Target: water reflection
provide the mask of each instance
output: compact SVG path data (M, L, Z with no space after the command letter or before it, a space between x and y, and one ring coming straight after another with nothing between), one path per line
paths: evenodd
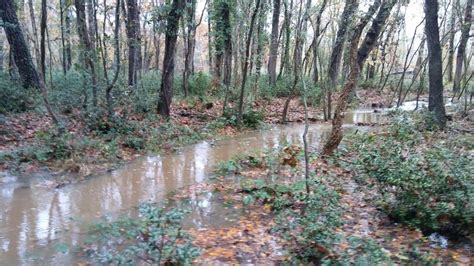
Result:
M227 160L238 154L254 151L274 148L285 143L300 143L304 125L277 126L269 130L253 132L213 143L205 142L183 148L179 152L166 155L143 157L119 169L96 178L92 178L80 184L53 190L46 188L34 179L29 183L20 183L15 177L4 175L0 177L0 264L14 265L31 263L30 258L41 258L41 262L47 264L74 264L75 258L70 254L60 254L55 251L54 245L64 243L70 246L81 243L87 228L85 222L93 221L105 216L114 216L128 212L140 203L148 200L159 202L164 201L167 194L187 186L204 181L215 165L222 160ZM188 204L193 208L193 213L185 224L190 227L225 226L242 212L224 204L218 194L209 193L201 195L193 195ZM317 148L322 138L330 129L330 125L311 125L308 137L312 148ZM380 120L375 114L363 113L346 114L346 122L352 123L363 122L373 123Z

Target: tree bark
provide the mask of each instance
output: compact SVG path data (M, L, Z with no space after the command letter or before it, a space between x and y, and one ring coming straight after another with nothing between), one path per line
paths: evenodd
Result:
M307 22L309 19L309 14L308 14L312 0L308 0L304 9L304 12L302 12L303 6L303 0L300 0L300 8L298 18L297 27L295 35L296 36L293 60L294 64L293 68L294 72L293 74L294 78L292 87L290 89L289 95L284 105L281 122L286 124L287 120L287 116L289 108L290 103L296 92L296 87L299 81L300 75L302 71L302 61L303 51L302 51L305 40L307 28Z
M354 90L361 71L368 56L375 46L378 38L390 14L392 9L396 2L396 0L388 0L383 2L377 1L371 6L366 14L355 28L352 35L350 45L350 70L349 75L338 100L332 125L330 136L324 146L322 154L325 155L331 155L339 145L342 140L343 136L342 128L343 120L351 92ZM366 25L377 9L379 10L358 49L357 48L362 33Z
M453 92L458 93L460 89L461 85L461 79L462 73L463 63L465 56L466 48L469 37L471 27L472 11L472 5L474 0L467 0L465 14L464 18L464 22L461 29L461 37L456 57L456 62L454 79L453 86Z
M128 84L131 89L136 85L137 70L138 49L139 45L138 34L140 24L139 23L139 10L137 4L137 0L126 0L127 10L127 20L126 29L128 41Z
M239 102L239 111L237 121L237 126L240 127L242 122L244 109L244 105L245 87L246 84L249 61L250 53L250 47L255 24L255 21L260 8L260 0L256 0L256 6L254 12L253 12L251 17L250 26L246 41L245 59L243 68L241 88Z
M332 103L332 92L335 88L337 84L337 79L340 67L343 52L342 52L346 37L347 30L349 29L354 16L354 14L357 9L359 4L358 0L346 0L344 9L339 23L339 27L336 36L336 40L331 53L330 58L328 70L328 83L326 91L327 95L326 94L327 118L330 119L332 111L331 109Z
M92 45L89 38L89 32L87 27L86 20L85 7L84 0L75 0L74 3L75 3L77 20L77 28L79 37L82 47L83 55L85 62L86 66L89 68L92 82L93 106L97 107L98 103L97 88L97 79L95 67L95 50Z
M40 77L34 66L29 49L27 45L17 16L15 10L13 0L2 0L0 3L0 16L3 22L7 24L4 28L15 62L18 67L19 74L24 87L29 88L39 89L40 91L46 108L55 125L60 129L62 129L59 122L48 101L47 93L47 89L43 81Z
M0 72L3 72L4 70L4 40L2 39L0 39Z
M456 9L460 7L460 2L461 1L457 0L453 3L451 10L450 26L449 39L448 57L447 62L447 76L448 82L452 82L453 80L453 73L454 53L455 53L454 42L456 30Z
M271 38L270 51L268 65L268 70L269 80L270 86L275 86L276 80L276 66L278 55L278 47L279 27L279 23L281 4L281 0L274 0L273 3L272 27L271 34Z
M41 12L40 33L40 70L43 75L43 81L45 81L46 67L45 61L46 55L46 34L47 14L47 2L46 0L42 0L41 3Z
M185 5L185 0L173 0L171 8L168 14L167 21L165 39L165 49L162 80L160 88L160 98L158 104L158 110L159 114L169 119L173 92L173 84L175 65L175 58L178 29L179 29L179 24Z
M2 0L0 3L0 14L4 24L4 28L7 38L15 63L18 68L19 75L24 88L39 88L39 76L34 66L31 55L19 23L15 10L13 0Z
M434 113L435 123L440 129L444 129L446 122L443 94L442 60L441 46L440 44L438 20L438 4L437 0L425 0L425 14L426 22L425 27L429 59L429 73L428 71L429 79L429 103L428 110Z
M319 73L317 63L318 65L318 57L319 43L319 39L321 32L321 21L322 15L326 7L328 1L327 0L323 0L317 15L314 28L313 47L313 81L316 85L319 81Z
M40 58L40 53L38 45L39 39L38 40L38 35L36 21L36 17L34 11L33 0L28 0L28 4L30 16L31 24L33 35L33 40L32 38L34 52L35 56L35 59L38 67L39 66L41 65Z

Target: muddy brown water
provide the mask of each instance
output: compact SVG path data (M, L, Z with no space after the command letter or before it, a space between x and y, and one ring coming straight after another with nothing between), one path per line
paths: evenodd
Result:
M249 132L241 135L212 142L204 142L184 147L175 153L153 156L145 156L109 173L95 177L81 183L57 189L51 189L44 186L44 178L22 178L0 173L0 265L71 265L81 260L75 256L74 247L81 245L86 237L88 225L105 217L114 217L131 212L139 203L148 201L157 202L164 202L169 194L191 185L203 182L207 179L218 162L231 159L235 155L277 147L286 143L300 143L304 125L299 123L282 126L275 126L269 129ZM218 194L206 193L191 197L189 206L194 209L186 220L187 226L200 228L229 226L242 214L227 207L220 199ZM372 110L359 110L345 115L346 128L361 123L379 123L383 117ZM308 138L312 148L318 148L321 140L330 130L330 124L311 124L309 130Z

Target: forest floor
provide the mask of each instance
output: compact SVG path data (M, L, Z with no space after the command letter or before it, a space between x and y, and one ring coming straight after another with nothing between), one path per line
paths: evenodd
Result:
M343 166L335 161L312 157L310 164L310 170L322 184L337 192L339 199L338 208L341 212L341 225L328 233L336 235L342 240L330 248L313 243L315 248L327 259L338 262L357 262L360 254L376 257L383 257L396 264L429 265L433 263L445 265L470 265L474 262L472 234L470 240L458 242L449 240L438 234L425 235L419 230L392 221L374 202L377 191L359 184L356 180L357 173L349 166ZM216 229L190 229L189 231L194 238L194 244L202 250L201 254L194 262L198 265L221 264L278 264L291 258L287 251L295 248L298 236L292 235L284 237L276 229L278 225L277 213L273 208L271 202L272 198L262 198L246 204L245 199L252 190L244 190L242 184L249 181L266 180L267 183L276 182L269 180L271 169L264 165L251 165L244 160L242 169L231 174L240 176L244 181L238 183L229 181L229 176L223 175L216 178L214 182L202 183L191 187L174 197L181 199L193 194L219 191L224 201L239 202L229 208L246 209L247 215L241 217L235 226ZM300 161L292 167L281 165L278 169L278 184L293 185L304 176L304 163ZM467 130L474 133L474 122L466 119L460 119L454 122L454 128ZM355 242L351 238L360 240ZM316 260L316 265L321 262Z
M62 116L66 129L66 134L58 136L55 132L51 119L45 113L31 112L4 115L0 115L0 171L11 171L27 176L37 172L51 173L58 180L56 186L77 181L115 168L121 164L132 160L147 153L166 152L172 152L180 146L206 139L212 139L218 136L231 136L239 133L236 127L226 121L220 120L222 112L222 102L204 103L197 101L178 100L173 103L171 119L167 122L155 115L134 113L128 115L125 121L113 126L106 118L101 118L93 123L94 129L90 126L79 110L74 110L70 114ZM271 124L280 123L283 109L286 98L261 99L252 103L251 110L262 113L264 124ZM291 100L287 122L304 122L304 107L298 99ZM375 91L368 90L361 92L362 106L381 106L384 101L383 97ZM322 122L321 108L309 107L310 122ZM125 110L117 110L120 116ZM68 179L64 180L66 174Z

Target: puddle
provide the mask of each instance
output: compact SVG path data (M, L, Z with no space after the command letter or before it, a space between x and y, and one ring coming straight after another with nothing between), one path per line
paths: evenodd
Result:
M167 195L182 188L205 181L215 166L219 161L231 159L235 155L274 148L287 143L300 143L304 127L303 123L283 126L276 126L268 130L254 131L234 137L213 142L203 142L182 148L177 153L154 156L146 156L138 159L117 170L88 180L82 183L52 190L40 185L41 181L36 178L18 178L3 173L0 177L0 265L15 265L35 263L62 265L70 265L78 262L71 247L81 245L86 235L88 224L105 216L112 217L133 212L133 207L144 201L165 202ZM184 223L185 228L227 227L244 212L234 210L230 204L222 201L217 193L194 195L186 204L193 210ZM382 118L380 114L368 110L347 113L345 117L346 127L359 123L378 123ZM331 129L330 124L312 124L308 136L311 149L318 148L321 140Z

